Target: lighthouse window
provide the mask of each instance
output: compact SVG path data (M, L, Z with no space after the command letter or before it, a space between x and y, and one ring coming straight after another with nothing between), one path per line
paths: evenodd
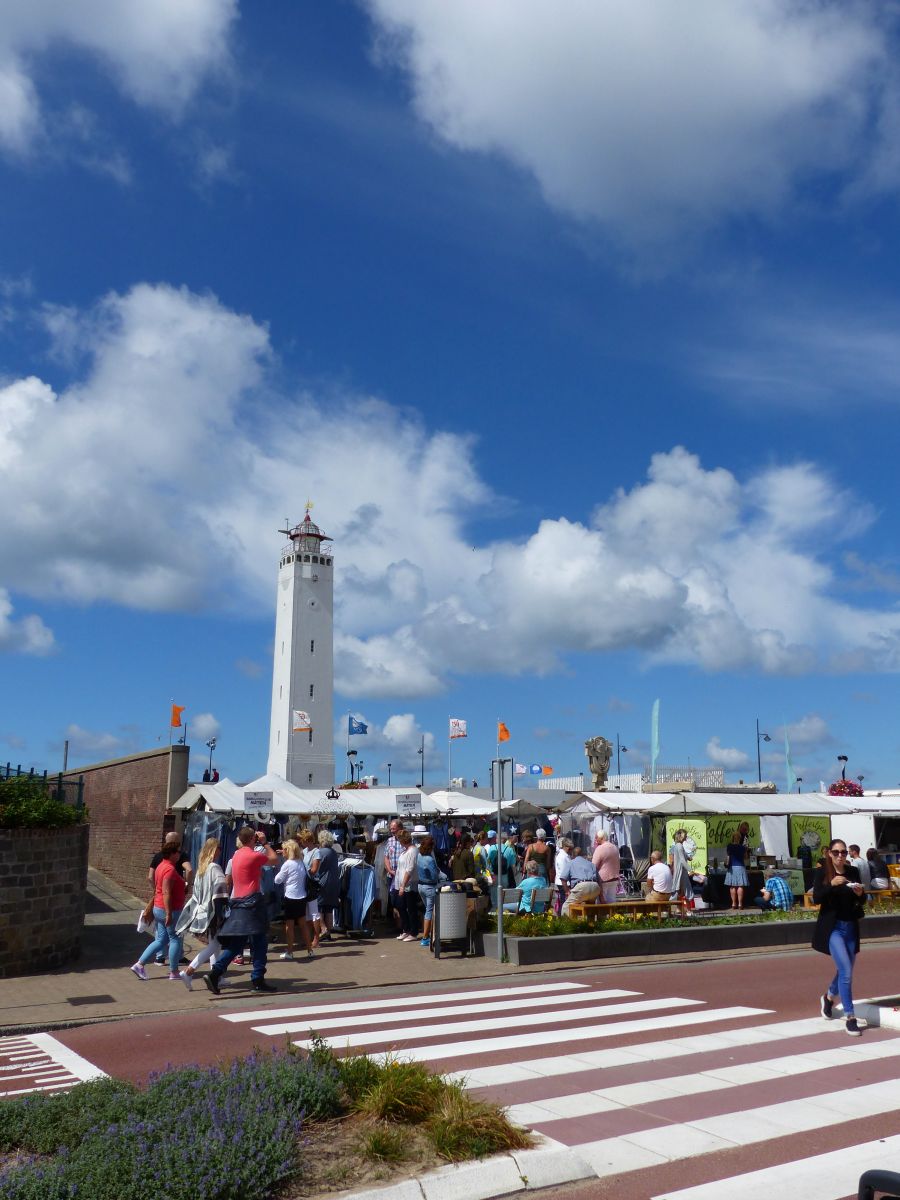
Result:
M315 643L314 639L310 641L310 652L312 655L315 651Z
M310 563L310 555L306 553L303 557L303 561L308 563L309 561Z
M314 684L310 684L309 687L309 697L312 699L314 695Z
M313 740L313 734L311 729L310 728L308 735L308 741L310 745L312 744Z
M313 774L309 772L308 777L308 782L311 786L313 782Z
M332 565L332 561L329 557L327 560L326 558L326 565L330 566Z

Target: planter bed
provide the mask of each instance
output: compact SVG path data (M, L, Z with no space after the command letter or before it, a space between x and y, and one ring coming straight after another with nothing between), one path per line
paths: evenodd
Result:
M505 938L506 952L510 963L517 966L528 966L549 963L636 957L650 958L657 956L711 951L788 946L810 946L814 922L781 920L776 922L718 925L704 923L696 928L655 929L593 934L587 933ZM868 914L862 925L863 941L900 934L900 915L874 916ZM496 958L496 936L488 933L483 937L486 955Z

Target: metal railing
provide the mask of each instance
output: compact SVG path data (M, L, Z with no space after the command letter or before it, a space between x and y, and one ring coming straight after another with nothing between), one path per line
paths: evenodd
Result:
M84 806L84 775L75 778L69 778L60 773L51 776L45 769L42 773L33 767L28 770L23 770L20 764L14 767L8 761L4 767L0 766L0 780L24 777L40 781L52 796L59 801L73 806L81 810Z
M725 770L721 767L663 766L656 766L656 783L691 783L693 787L708 787L725 788ZM643 774L643 783L651 783L651 773L649 768L645 768Z

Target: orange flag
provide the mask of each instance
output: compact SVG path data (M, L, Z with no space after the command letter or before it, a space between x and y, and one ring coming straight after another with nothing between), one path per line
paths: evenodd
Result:
M178 728L182 726L181 714L185 711L186 706L180 706L172 703L170 724L172 728Z
M510 732L505 722L499 721L497 731L497 739L498 743L510 740Z
M552 775L553 771L552 766L546 765L542 765L542 775L547 776Z

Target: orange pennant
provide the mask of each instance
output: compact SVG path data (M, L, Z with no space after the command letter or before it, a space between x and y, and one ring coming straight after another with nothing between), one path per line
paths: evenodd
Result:
M507 726L503 721L498 722L497 735L497 739L498 743L510 740L510 732Z

